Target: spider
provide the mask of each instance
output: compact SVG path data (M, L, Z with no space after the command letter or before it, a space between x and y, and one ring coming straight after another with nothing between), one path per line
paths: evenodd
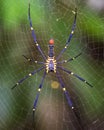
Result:
M27 75L23 78L18 81L12 88L13 89L24 82L25 80L29 78L29 77L34 75L42 70L44 70L44 73L41 80L36 97L34 101L33 109L33 113L34 113L37 107L37 105L40 93L43 86L43 83L45 78L48 73L55 73L57 78L58 78L58 80L65 96L69 106L72 110L74 109L74 105L67 90L66 89L59 72L58 70L60 70L66 72L66 73L75 77L81 81L87 84L88 86L93 87L92 85L83 78L69 70L68 70L60 65L62 65L62 64L73 61L74 60L79 57L82 53L77 54L76 56L68 59L69 60L65 60L59 61L59 60L62 55L67 49L70 44L70 42L73 36L76 25L77 12L77 8L76 7L74 11L71 12L74 14L74 19L73 23L72 28L67 41L64 47L56 58L55 59L54 48L54 39L50 39L49 41L48 50L48 56L46 57L37 41L34 29L33 30L32 22L30 14L30 2L29 4L28 11L28 15L30 27L32 34L32 38L33 36L34 43L36 46L42 57L44 61L45 62L42 62L36 61L31 58L29 58L24 55L22 56L28 61L29 61L39 64L43 65L42 66L42 67L36 70L35 70Z

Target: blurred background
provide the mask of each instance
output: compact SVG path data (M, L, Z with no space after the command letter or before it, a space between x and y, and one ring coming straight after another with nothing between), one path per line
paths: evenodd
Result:
M104 130L104 0L60 0L23 0L19 1L13 0L1 0L0 5L1 5L0 10L0 130L68 130ZM28 62L23 58L23 54L28 57L32 57L34 60L43 61L42 57L34 45L29 25L28 16L28 5L29 1L31 5L31 16L33 24L37 38L37 40L46 56L48 53L48 42L50 38L54 38L55 42L55 56L57 57L59 53L63 48L67 40L72 27L74 16L72 12L77 6L78 12L77 23L74 35L70 44L70 46L67 50L63 55L60 60L67 59L77 55L78 53L82 52L82 55L75 60L69 63L63 64L64 67L70 70L84 78L95 87L91 88L87 85L80 81L74 77L68 75L60 71L61 76L69 93L75 107L76 113L78 116L77 118L75 114L69 107L61 89L58 81L55 74L48 74L45 79L44 84L39 100L37 108L35 115L35 119L33 123L32 109L34 101L38 88L41 79L43 75L43 71L36 74L28 79L19 86L12 91L11 88L18 80L22 78L30 72L42 66L34 63Z

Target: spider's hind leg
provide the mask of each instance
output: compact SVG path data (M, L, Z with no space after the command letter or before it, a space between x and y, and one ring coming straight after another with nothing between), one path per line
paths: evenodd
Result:
M42 89L44 80L46 75L46 71L44 71L44 74L41 80L41 82L38 88L38 92L35 99L33 107L33 121L34 119L35 112L37 105L38 101L41 90Z
M71 107L71 111L72 111L77 120L78 126L77 125L78 129L83 130L83 126L81 122L80 114L79 114L74 106L74 105L67 90L66 89L61 77L59 72L57 71L56 70L57 77L59 81L63 91L66 97L69 107Z
M35 70L24 77L17 82L11 89L13 89L17 87L17 86L21 84L27 79L33 75L37 73L43 69L45 68L43 67L40 68L36 70Z
M68 74L72 75L78 79L86 84L91 87L93 87L93 85L91 84L83 78L76 74L71 71L59 66L57 67L62 70Z
M60 75L58 71L56 71L57 77L60 83L62 89L66 97L68 104L71 108L71 109L75 109L74 108L73 102L72 102L69 94L65 87L65 86Z

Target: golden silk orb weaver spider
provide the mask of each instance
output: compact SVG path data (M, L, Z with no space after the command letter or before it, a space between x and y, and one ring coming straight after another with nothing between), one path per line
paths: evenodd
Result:
M70 42L73 36L76 25L77 12L77 8L76 7L74 11L71 12L74 14L74 19L73 23L72 28L67 41L64 47L61 51L57 57L55 57L54 48L54 39L50 39L49 41L48 48L48 56L45 56L45 55L42 50L38 42L37 41L34 28L33 29L32 22L30 14L30 2L29 4L28 11L28 15L30 27L32 35L32 37L37 48L44 61L42 62L33 60L32 58L29 58L24 55L23 55L26 60L39 64L43 65L38 69L33 71L18 81L12 88L13 89L21 84L27 79L31 76L32 76L41 71L42 70L44 70L44 73L41 80L36 97L34 101L33 110L33 115L36 109L40 93L43 86L43 83L45 78L47 74L51 73L55 73L58 80L65 96L68 103L68 104L73 111L74 109L74 105L67 90L66 89L61 77L59 73L59 70L66 72L68 74L73 76L79 80L87 84L88 86L93 87L90 83L83 78L71 71L59 65L63 65L62 64L70 62L74 60L79 57L82 53L80 53L73 57L68 59L69 60L63 60L61 61L59 60L62 55L67 49L70 44Z

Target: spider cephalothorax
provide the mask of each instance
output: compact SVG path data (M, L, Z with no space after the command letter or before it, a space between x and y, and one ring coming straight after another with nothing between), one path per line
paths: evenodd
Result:
M56 65L57 65L54 54L54 40L52 39L50 39L48 47L48 57L46 61L46 72L49 73L47 72L52 72L56 73Z
M48 57L46 61L46 72L49 73L47 72L52 72L56 73L56 64L57 64L55 59L53 58L55 57Z

